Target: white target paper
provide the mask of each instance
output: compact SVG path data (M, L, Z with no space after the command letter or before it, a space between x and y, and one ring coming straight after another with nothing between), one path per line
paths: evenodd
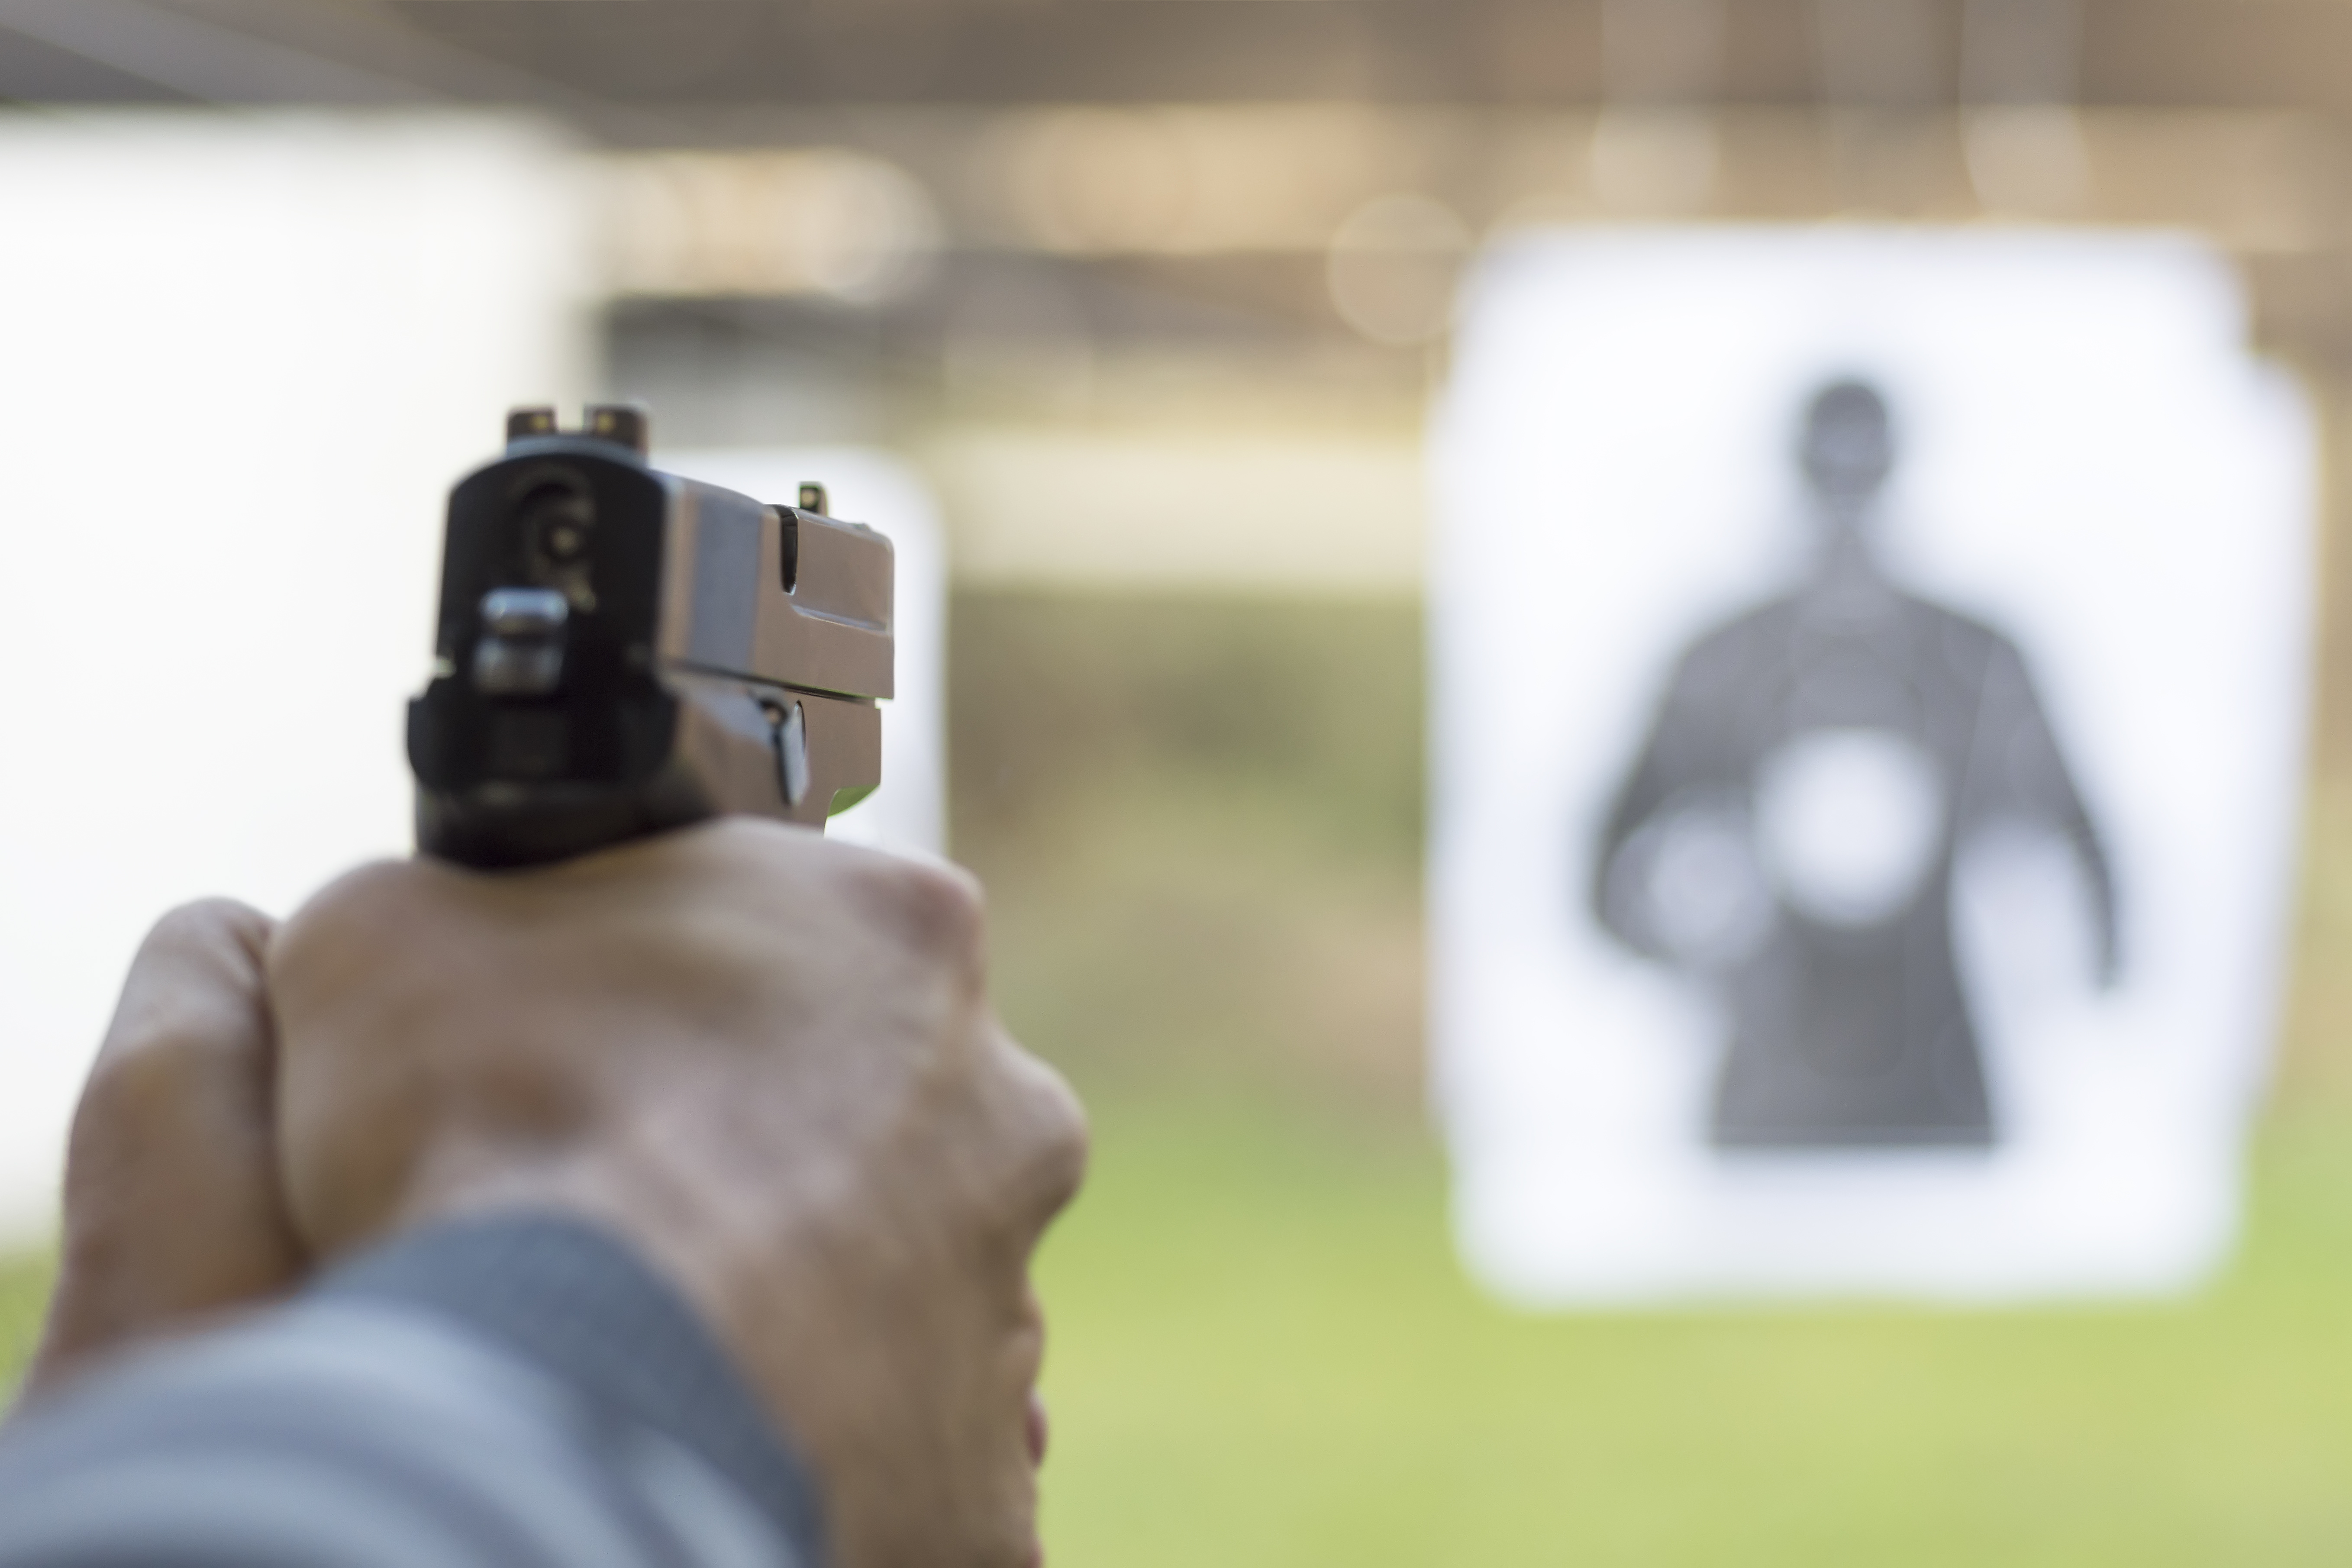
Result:
M1455 1166L1457 1234L1473 1270L1506 1297L1538 1306L1826 1293L1986 1300L2172 1291L2209 1273L2235 1233L2240 1160L2277 1011L2294 864L2311 616L2312 431L2293 388L2250 356L2235 280L2212 254L2179 237L1988 232L1691 230L1536 235L1493 252L1467 288L1453 377L1433 429L1433 1016L1436 1091Z

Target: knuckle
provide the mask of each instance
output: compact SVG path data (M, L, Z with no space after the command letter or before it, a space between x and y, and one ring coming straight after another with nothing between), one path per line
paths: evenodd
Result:
M198 900L173 908L156 921L142 947L148 952L198 952L209 954L234 952L256 955L268 943L276 923L260 911L232 899L215 897Z
M1067 1203L1080 1188L1091 1159L1091 1128L1075 1094L1056 1075L1050 1115L1050 1131L1046 1141L1047 1163L1055 1209Z
M306 957L316 948L332 949L347 940L362 939L373 930L415 923L407 919L406 906L414 900L421 879L433 874L415 862L381 861L365 864L340 877L315 894L273 932L267 950L273 973L289 961Z
M207 900L174 908L160 919L145 938L132 961L93 1064L89 1087L103 1098L137 1097L157 1080L209 1070L214 1058L243 1053L248 1040L268 1032L263 959L273 924L260 912L230 900Z
M961 955L978 952L985 921L983 895L976 879L960 868L948 865L878 857L867 865L865 875L894 918L893 922L914 943L924 950Z
M1010 1068L1015 1079L1017 1142L1016 1180L1024 1218L1041 1226L1066 1206L1081 1186L1091 1153L1088 1122L1078 1099L1060 1074L1044 1062L1007 1042Z
M156 938L179 938L208 935L218 930L235 925L240 914L254 912L234 900L224 898L203 898L181 904L166 911L155 923L152 935Z
M1075 1197L1082 1186L1090 1158L1090 1134L1083 1116L1073 1113L1062 1119L1051 1136L1041 1142L1036 1160L1036 1197L1047 1219L1063 1210Z

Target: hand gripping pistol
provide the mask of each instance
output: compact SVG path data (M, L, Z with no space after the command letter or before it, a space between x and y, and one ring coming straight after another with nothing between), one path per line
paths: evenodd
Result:
M463 478L449 496L433 679L408 710L407 748L417 785L417 844L425 852L480 868L545 863L728 812L751 813L818 826L880 783L879 700L892 695L892 548L881 533L827 517L822 487L802 486L796 506L771 505L649 467L646 416L635 405L597 405L578 432L559 431L552 409L521 408L509 416L505 455Z

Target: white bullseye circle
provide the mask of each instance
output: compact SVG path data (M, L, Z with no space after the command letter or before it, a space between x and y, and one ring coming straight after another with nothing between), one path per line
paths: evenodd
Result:
M1915 897L1942 847L1947 791L1939 769L1919 743L1895 731L1881 729L1839 729L1801 734L1768 757L1755 782L1755 822L1759 858L1789 905L1821 922L1853 928L1876 924L1897 913Z

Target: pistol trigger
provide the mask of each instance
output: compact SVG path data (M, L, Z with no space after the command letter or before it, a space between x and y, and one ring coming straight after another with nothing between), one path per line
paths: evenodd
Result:
M770 721L779 789L787 808L796 808L806 796L811 784L803 706L796 700L789 703L763 699L761 704Z

